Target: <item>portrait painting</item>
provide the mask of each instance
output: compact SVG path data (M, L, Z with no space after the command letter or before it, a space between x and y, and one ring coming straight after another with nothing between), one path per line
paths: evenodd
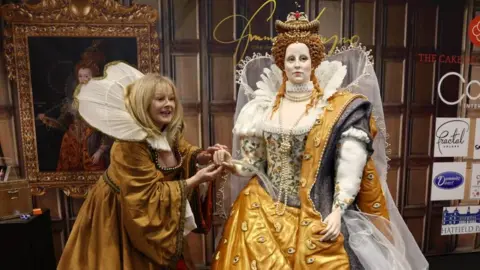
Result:
M32 89L39 168L40 171L104 171L109 165L109 151L112 144L112 139L88 126L81 118L76 110L75 101L76 90L81 91L79 85L87 83L91 78L103 76L103 71L106 64L117 61L123 61L135 67L137 66L137 46L135 38L84 38L62 37L30 37L28 40Z
M110 162L110 149L113 143L113 139L88 125L78 113L78 104L75 97L81 90L81 86L94 78L102 78L107 64L120 61L127 63L144 73L160 71L160 48L157 30L158 11L150 6L136 4L129 7L125 7L113 0L88 1L84 7L70 1L45 1L38 5L12 4L2 6L5 24L4 31L4 49L8 78L12 81L20 124L18 131L20 159L20 177L28 181L34 195L44 195L47 189L56 187L62 189L67 196L84 197L91 185L95 183L108 167Z

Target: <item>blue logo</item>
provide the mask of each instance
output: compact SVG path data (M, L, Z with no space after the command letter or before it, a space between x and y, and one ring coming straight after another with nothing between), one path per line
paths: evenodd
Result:
M464 183L464 178L460 173L454 172L448 171L450 172L444 172L437 175L434 180L434 183L438 188L450 190L450 189L454 189L460 186Z

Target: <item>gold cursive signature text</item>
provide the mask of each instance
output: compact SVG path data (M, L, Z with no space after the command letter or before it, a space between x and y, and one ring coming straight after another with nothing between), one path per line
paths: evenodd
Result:
M252 34L252 25L253 20L263 8L270 4L272 4L271 12L266 20L266 22L270 21L272 18L276 9L276 0L267 0L255 11L251 18L248 18L242 15L238 14L234 14L226 17L219 22L215 27L213 32L213 36L214 40L222 44L230 44L237 43L236 48L234 52L234 59L243 59L247 50L249 46L251 41L270 41L274 38L267 36L261 36ZM222 40L217 37L217 31L222 24L231 19L235 20L236 18L241 19L246 21L246 24L240 35L238 39L227 41ZM329 55L333 53L340 41L343 43L349 43L353 44L359 42L360 38L357 34L349 38L344 37L340 39L338 35L333 35L327 38L322 36L321 39L324 44L331 42L332 46L328 53ZM319 20L324 12L325 12L326 8L323 8L315 19L315 20ZM245 45L241 54L240 58L237 58L241 45L245 41Z

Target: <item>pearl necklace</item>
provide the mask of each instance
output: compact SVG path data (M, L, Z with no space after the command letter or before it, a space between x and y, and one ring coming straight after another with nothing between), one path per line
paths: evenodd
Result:
M297 95L293 95L288 92L286 92L284 96L287 99L293 102L302 102L308 100L312 97L313 93L314 92L305 93L307 94Z
M310 92L314 89L314 85L312 81L310 81L306 83L296 84L292 83L289 81L287 81L286 84L286 91L289 92Z

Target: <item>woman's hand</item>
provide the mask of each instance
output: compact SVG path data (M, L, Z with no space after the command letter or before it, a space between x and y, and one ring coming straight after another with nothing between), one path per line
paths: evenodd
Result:
M186 180L188 189L189 188L193 188L204 182L209 182L213 181L219 176L220 176L223 171L224 168L222 166L218 166L214 164L212 164L200 170L192 177Z
M197 163L200 165L206 165L212 162L214 153L220 150L228 150L228 147L224 145L218 144L216 144L213 146L208 147L205 151L200 152L197 156Z
M336 208L324 221L327 225L325 229L320 232L320 234L325 235L319 240L322 241L332 241L336 240L336 239L340 233L341 227L341 212L340 208Z
M98 149L93 155L91 159L92 159L92 164L94 165L98 164L102 156L104 151L102 149Z

